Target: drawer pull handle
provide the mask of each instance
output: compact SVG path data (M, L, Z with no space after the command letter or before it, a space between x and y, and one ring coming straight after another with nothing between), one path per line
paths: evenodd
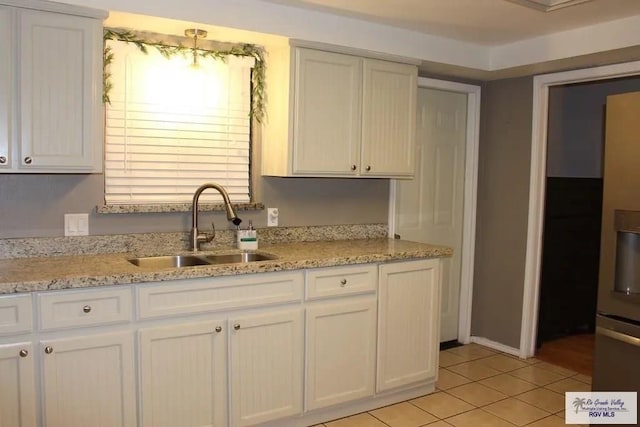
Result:
M53 353L53 348L50 346L46 346L44 350L44 351L46 354L50 354Z
M346 283L347 285L347 280L343 278L340 282L340 286L343 287L345 287Z
M0 164L6 164L7 160L8 159L4 156L0 156Z
M27 156L27 157L24 158L24 163L30 165L32 162L32 158Z
M93 308L89 305L85 305L83 308L83 312L86 313L90 313L92 309Z
M366 166L365 170L368 172L371 171L372 167L371 169L371 166Z
M237 323L233 325L234 329L235 330L239 330L241 327L241 325Z
M219 333L222 331L222 327L220 326L216 326L215 329L216 332Z
M19 352L20 357L24 357L23 358L28 356L29 352L27 350L23 349Z
M351 171L355 171L357 167L356 166L354 163L352 166L351 164Z

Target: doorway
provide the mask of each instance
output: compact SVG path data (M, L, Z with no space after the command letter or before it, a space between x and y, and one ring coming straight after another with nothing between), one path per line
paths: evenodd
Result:
M553 119L550 108L550 95L554 87L571 86L579 90L581 86L592 91L596 88L603 88L611 84L625 84L637 85L639 80L636 76L640 75L640 62L627 63L539 76L534 78L533 126L532 141L529 210L529 218L522 321L520 349L520 357L532 357L536 352L538 332L539 310L542 309L541 292L543 269L543 253L545 206L547 191L547 156L550 152L549 130ZM584 118L576 124L586 127L591 123ZM627 86L619 92L632 91L634 86ZM602 140L603 133L601 129L598 135ZM614 94L605 92L601 95L606 99L606 94Z
M549 116L548 120L544 226L537 333L537 357L543 358L562 353L562 360L551 360L557 364L585 371L593 351L597 297L602 211L603 171L603 158L605 138L605 109L607 96L622 93L640 91L640 76L552 86L549 91ZM586 361L584 352L590 353Z
M416 178L411 181L392 181L390 195L390 234L399 236L403 239L452 246L455 256L442 262L441 342L453 342L468 343L470 339L471 297L475 234L476 185L477 177L477 156L480 97L480 87L420 77L416 154Z

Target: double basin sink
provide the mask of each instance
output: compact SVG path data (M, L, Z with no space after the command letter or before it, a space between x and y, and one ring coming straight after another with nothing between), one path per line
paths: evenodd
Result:
M225 264L246 263L276 259L276 256L266 254L249 252L244 252L240 253L203 255L190 254L186 255L166 256L140 257L127 260L134 265L145 268L163 269L164 268L176 268L211 265Z

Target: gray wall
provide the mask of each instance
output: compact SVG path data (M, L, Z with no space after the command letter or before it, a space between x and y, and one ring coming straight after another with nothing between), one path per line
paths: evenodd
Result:
M482 86L481 123L480 135L476 249L471 333L519 349L521 323L528 213L531 138L532 98L533 90L532 77L487 82Z
M95 206L104 203L103 175L34 175L0 174L0 238L62 236L64 232L64 213L89 213L90 235L130 233L186 231L190 226L190 213L128 214L96 214ZM268 178L256 177L255 182L257 201L264 203L266 207L278 207L280 214L280 226L330 225L349 224L386 223L388 218L389 181L384 179L326 179L304 178ZM217 228L225 229L230 227L223 212L201 214L201 224L215 223ZM244 222L251 219L257 228L266 227L266 212L261 210L239 213Z
M549 109L547 159L547 177L568 177L597 178L602 177L605 105L607 95L623 93L634 91L640 91L640 76L626 78L551 87L549 93Z

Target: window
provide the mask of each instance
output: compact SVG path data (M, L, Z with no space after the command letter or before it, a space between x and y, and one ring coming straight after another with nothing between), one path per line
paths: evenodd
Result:
M133 44L109 39L106 44L112 49L113 58L109 68L112 86L106 106L105 139L105 201L107 205L189 203L196 188L206 182L215 182L225 186L233 203L250 202L251 68L254 63L253 57L229 56L223 61L207 57L198 58L198 67L193 67L193 58L189 55L164 57L155 48L149 48L146 54ZM210 203L220 202L222 198L215 192L204 192L202 198Z

